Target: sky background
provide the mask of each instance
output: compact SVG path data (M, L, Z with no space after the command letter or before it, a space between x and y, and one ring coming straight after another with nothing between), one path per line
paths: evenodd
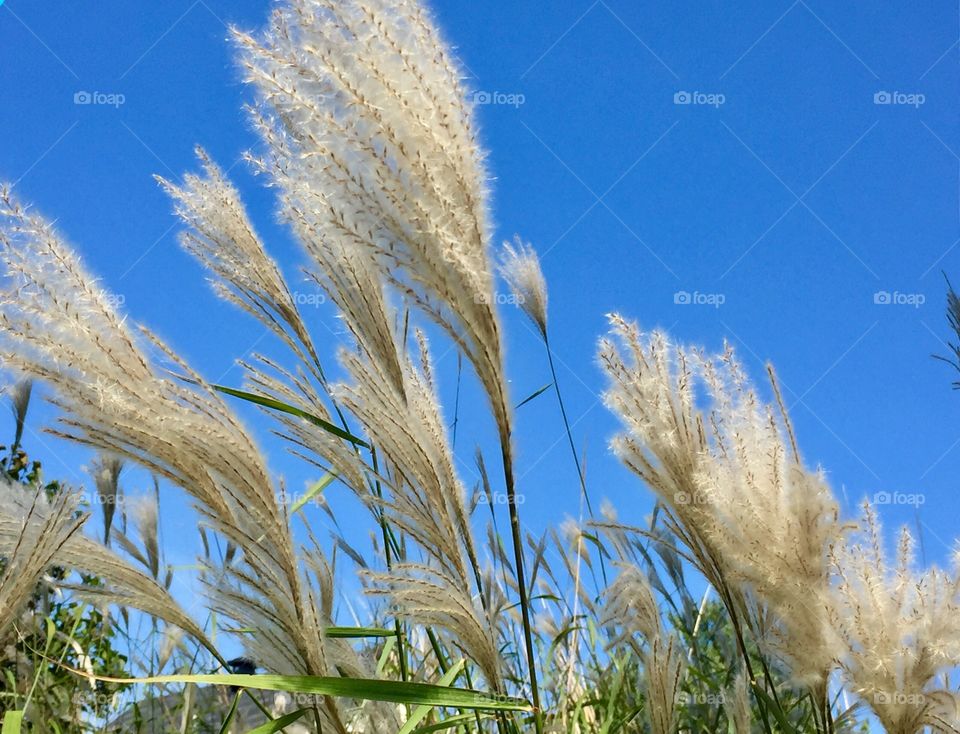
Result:
M605 449L617 425L599 402L603 381L594 356L607 312L620 311L648 327L665 327L676 339L718 350L728 339L758 382L769 359L778 371L806 462L823 466L848 515L875 493L916 501L880 507L885 524L920 527L927 560L943 562L957 534L960 398L950 387L957 374L930 355L947 353L943 271L960 282L960 67L958 6L947 2L830 3L823 0L714 2L447 0L432 5L476 92L483 140L488 148L497 242L518 232L538 248L549 284L552 341L577 443L586 453L590 493L611 499L625 521L641 523L652 497ZM225 25L260 28L271 5L265 0L173 0L163 3L6 0L0 8L0 177L15 183L18 195L52 217L132 318L153 328L210 379L236 385L243 378L234 361L255 351L277 351L258 326L211 295L202 271L176 244L177 223L152 174L174 177L196 168L192 147L202 144L239 184L260 232L298 289L301 255L274 215L274 200L238 158L257 144L240 107L252 98L234 65ZM555 402L546 394L518 411L517 441L524 520L536 532L577 512L577 486ZM517 401L550 380L541 346L528 322L506 306L509 371ZM489 423L467 378L457 446L469 485L474 442L489 448ZM26 443L54 475L80 483L86 453L32 433ZM165 487L165 525L171 562L189 563L194 541L180 498ZM266 445L273 468L295 492L318 475L286 457L256 412L242 411ZM327 308L306 306L304 315L331 356L342 330ZM369 519L330 489L346 533L361 538ZM455 391L456 355L437 343L438 366L448 410ZM134 493L147 483L133 472L126 488ZM34 429L50 415L38 410Z

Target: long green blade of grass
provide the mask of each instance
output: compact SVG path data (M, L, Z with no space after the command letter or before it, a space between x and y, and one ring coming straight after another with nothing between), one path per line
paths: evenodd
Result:
M377 663L376 671L378 675L382 674L389 659L395 647L397 647L398 637L392 637L385 643Z
M324 636L329 638L342 639L377 638L396 637L396 631L391 629L367 627L353 627L333 626L327 627L324 631Z
M787 718L785 713L782 709L767 692L759 684L755 683L751 686L755 694L762 699L768 711L772 712L784 734L799 734L795 727L793 727Z
M515 405L515 410L530 402L551 388L555 384L552 382L543 386L521 401Z
M307 708L303 708L290 713L275 720L267 722L249 731L247 734L273 734L292 724L311 710Z
M432 707L427 705L420 705L411 714L397 734L410 734L414 729L431 711ZM460 660L445 673L438 682L437 685L444 687L449 687L461 672L465 665L466 660Z
M218 734L229 734L231 725L236 715L238 708L241 693L238 691L233 698L232 703L227 715L222 723Z
M211 385L214 389L222 393L265 407L305 419L331 433L356 445L369 448L368 443L331 423L298 408L268 397L220 385Z
M128 684L156 684L179 683L217 684L264 690L292 692L326 696L380 701L410 705L420 705L477 710L527 712L532 710L530 703L523 699L506 697L476 690L444 687L439 685L382 680L333 677L284 675L205 674L201 675L168 675L133 678L121 678L85 675L84 677L109 682Z
M310 487L291 507L290 514L294 514L315 497L320 494L337 478L336 474L328 472L319 480Z
M20 710L18 711L7 711L4 716L1 734L20 734L25 711Z
M324 633L325 637L337 639L396 638L396 630L383 628L365 627L332 626L325 628ZM234 634L256 634L257 630L253 628L226 628L222 630Z
M442 731L474 721L474 714L460 714L445 719L439 722L421 727L413 731L412 734L427 734L430 732ZM481 716L481 719L489 718L489 715Z

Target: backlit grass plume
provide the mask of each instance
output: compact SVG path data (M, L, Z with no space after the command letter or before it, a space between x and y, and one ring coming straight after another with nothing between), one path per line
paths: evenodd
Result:
M390 524L415 541L427 557L423 563L402 561L384 574L375 575L396 607L407 617L450 630L480 666L493 689L503 689L494 622L474 597L483 598L483 588L467 505L466 492L454 468L454 459L436 392L425 339L421 336L422 366L419 371L409 359L403 365L403 390L395 390L375 364L345 352L340 356L352 380L337 391L345 406L362 421L385 461L385 477L392 491L383 506Z
M32 493L16 485L11 492L0 491L0 500L6 503L8 509L0 518L0 548L6 547L4 565L0 580L0 634L15 621L20 611L33 594L39 580L62 552L64 546L79 530L87 516L76 514L76 495L62 493L50 504L42 492ZM10 513L15 506L19 510L21 505L28 505L23 512ZM14 497L12 492L20 492L33 497ZM2 479L4 485L13 484Z
M315 385L266 358L247 366L248 380L254 390L329 421L327 402L347 408L371 438L382 465L378 472L369 471L352 450L310 421L283 415L284 435L294 444L296 452L321 466L332 466L341 479L376 511L385 511L390 523L415 541L428 557L423 564L399 561L377 577L382 592L387 592L396 608L449 631L472 654L492 687L501 688L493 623L471 597L480 590L478 563L462 486L456 474L437 399L426 369L418 373L407 355L385 292L388 284L366 248L352 238L332 237L317 220L316 211L323 211L324 180L308 176L298 179L277 174L281 192L281 213L292 226L312 263L307 272L337 308L357 348L343 350L341 360L350 379L324 398ZM218 208L235 209L233 196L213 196L210 192L219 190L217 172L207 164L204 177L187 176L188 191L167 185L178 200L185 197L202 200L192 208L203 215L184 219L200 232L215 228L213 223L230 217ZM237 288L243 277L239 265L221 269L207 257L198 258L229 286ZM370 492L373 481L390 488L390 496L384 503ZM426 341L421 340L424 366L428 360ZM285 160L282 169L288 174L295 161Z
M0 555L8 559L9 575L5 575L3 583L8 605L23 591L23 585L28 583L31 592L43 573L54 564L95 575L101 580L97 586L77 586L82 595L101 604L120 604L145 611L181 628L210 649L215 650L198 624L155 579L139 570L123 558L78 531L87 516L75 513L80 499L76 493L63 491L53 499L48 499L43 491L0 479ZM70 581L60 581L58 585L65 586Z
M660 610L650 584L639 568L625 565L607 593L608 597L603 622L618 629L619 633L611 642L611 647L625 642L643 658L649 722L652 734L670 734L676 730L676 711L680 702L678 695L685 666L685 652L676 636L664 630Z
M500 440L517 575L525 579L522 539L514 478L511 409L507 392L499 320L495 309L483 153L478 141L456 63L423 7L415 2L294 0L275 11L269 29L259 37L235 31L247 77L257 89L259 102L252 114L268 150L259 166L276 180L291 219L314 248L346 249L340 259L352 267L358 259L375 263L380 281L439 325L471 362L490 401ZM539 704L526 582L518 585L534 706ZM381 342L386 339L377 309L359 309L371 322ZM341 291L329 267L322 267L326 253L318 257L325 280ZM379 298L380 289L366 281L372 298ZM388 358L382 367L395 367Z
M604 398L626 429L613 442L615 453L655 491L663 506L668 528L682 541L689 558L720 593L731 614L753 626L755 634L788 665L796 681L812 688L825 708L826 683L837 654L837 640L828 619L831 581L830 550L843 534L836 504L821 475L807 471L801 464L788 422L760 401L730 350L718 357L672 345L661 332L643 336L634 324L612 315L612 337L601 342L600 362L612 382Z
M513 243L505 242L503 246L500 268L500 272L508 284L518 305L536 326L546 340L547 333L547 322L548 300L546 283L536 251L528 244L523 242L518 235Z
M276 264L267 253L249 218L236 189L221 170L201 148L196 151L203 166L203 175L188 174L181 186L159 177L160 183L175 202L177 215L190 227L179 236L184 249L193 255L216 275L213 286L218 294L251 314L296 351L304 350L305 362L310 366L317 358L309 333L300 316L296 302Z
M483 158L456 64L423 7L414 2L294 0L275 11L268 31L259 38L235 32L247 78L257 87L261 103L254 113L268 147L267 169L272 165L279 181L307 177L323 195L323 205L311 212L320 241L347 240L377 262L384 278L444 328L469 357L490 397L499 425L509 427L509 409L505 393L498 319L495 314ZM297 157L294 167L279 165Z
M0 359L8 368L47 382L57 393L53 401L61 410L60 426L52 433L134 461L189 491L205 519L243 552L239 560L207 575L214 607L244 626L256 626L263 631L246 642L255 654L277 671L327 674L322 630L329 622L320 618L315 598L318 593L301 573L289 526L257 447L220 398L203 387L203 380L149 334L144 334L198 389L160 374L138 345L138 338L114 312L108 300L46 220L21 208L6 192L1 197L0 260L6 267L7 281L0 299ZM341 729L335 704L328 698L324 714Z
M901 530L894 560L887 557L876 510L865 502L859 532L834 549L838 581L833 620L844 647L839 661L851 686L890 733L914 734L929 726L934 731L954 732L960 729L960 696L946 684L947 677L960 663L960 571L957 566L948 571L934 567L917 571L913 537L905 528Z

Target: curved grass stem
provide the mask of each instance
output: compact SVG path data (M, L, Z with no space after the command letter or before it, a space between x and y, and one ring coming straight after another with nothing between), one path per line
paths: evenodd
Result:
M510 519L511 531L516 567L525 649L528 662L528 670L531 689L531 697L534 708L534 723L537 734L543 734L543 725L536 666L528 595L526 585L522 539L513 468L511 441L509 431L501 431L501 452Z

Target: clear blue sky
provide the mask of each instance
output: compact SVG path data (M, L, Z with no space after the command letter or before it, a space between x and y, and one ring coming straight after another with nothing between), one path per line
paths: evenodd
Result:
M729 338L758 380L768 358L779 368L806 461L824 466L847 509L876 492L923 494L923 505L881 507L887 525L922 522L927 557L942 560L956 533L960 459L960 394L950 391L954 373L930 354L946 352L943 269L960 282L958 7L950 2L829 3L823 0L703 2L445 0L433 6L485 103L478 112L490 154L498 240L520 233L538 246L550 284L552 335L578 441L586 443L591 492L612 499L625 519L639 522L650 507L650 495L617 465L604 446L616 426L597 400L603 381L593 357L606 312L619 309L649 327L667 327L676 338L717 349ZM176 225L151 173L174 177L195 166L192 147L202 143L225 168L256 142L239 109L250 96L233 65L224 23L258 28L269 12L267 0L176 0L164 3L5 0L0 12L0 178L17 182L18 194L52 216L132 317L153 327L211 379L238 384L234 359L270 344L248 320L211 296L200 269L175 244ZM554 404L546 395L520 410L518 432L525 519L535 529L575 511L577 490ZM510 370L518 400L549 380L536 339L521 317L507 312ZM270 196L240 163L232 169L273 252L294 279L301 256L274 218ZM260 420L273 465L296 489L311 476L271 443ZM320 339L338 329L329 312L307 313ZM75 103L81 92L122 96L122 105ZM78 466L84 455L47 440L67 465ZM467 431L458 442L469 464L473 435ZM448 353L440 368L456 366ZM443 388L452 397L450 371Z

